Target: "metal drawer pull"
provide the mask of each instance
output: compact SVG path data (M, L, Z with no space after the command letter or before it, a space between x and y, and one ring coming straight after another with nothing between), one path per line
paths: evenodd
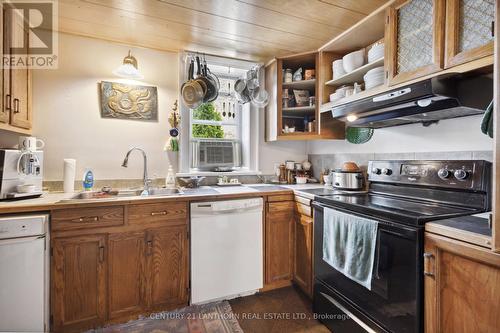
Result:
M435 275L434 255L431 253L424 253L424 275L434 277ZM432 265L431 263L432 260Z
M14 98L13 105L14 105L14 109L13 111L14 113L18 113L20 112L19 109L19 102L20 102L18 98Z
M92 217L83 217L79 218L79 221L82 222L96 222L100 219L99 218L98 216L94 216Z
M5 110L9 110L10 112L11 108L11 96L12 95L8 94L6 96L6 101Z
M167 215L167 211L161 211L157 212L151 212L151 216L163 215Z

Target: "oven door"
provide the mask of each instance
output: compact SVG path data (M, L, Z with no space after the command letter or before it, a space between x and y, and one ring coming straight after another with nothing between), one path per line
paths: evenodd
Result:
M422 262L423 229L378 220L377 244L373 272L371 291L350 279L335 269L323 260L323 213L324 205L314 202L314 251L315 291L325 287L332 291L329 297L339 303L343 304L343 308L351 313L361 313L379 325L370 325L374 331L382 331L376 326L382 326L386 331L399 333L412 332L423 332L422 278L421 274ZM350 214L373 219L373 217L357 214L341 209L329 207Z

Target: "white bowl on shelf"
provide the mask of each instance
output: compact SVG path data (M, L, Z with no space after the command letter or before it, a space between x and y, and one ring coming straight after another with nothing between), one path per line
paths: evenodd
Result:
M384 78L385 74L383 66L381 66L373 69L367 72L364 76L365 86L365 90L368 90L372 88L380 85L384 83Z
M341 59L339 59L332 62L332 77L333 79L337 79L341 77L346 74L346 73L343 66L343 60Z
M342 58L343 62L343 67L346 73L349 73L362 66L365 64L365 59L364 55L365 51L364 49L360 49L360 50L352 52L346 55Z
M371 63L379 59L384 57L384 43L378 43L374 45L373 45L368 52L368 63Z

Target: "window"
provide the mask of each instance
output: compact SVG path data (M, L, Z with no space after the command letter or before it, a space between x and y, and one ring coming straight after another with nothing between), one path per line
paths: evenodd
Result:
M250 136L251 131L258 136L258 127L251 124L258 122L252 120L259 110L251 107L249 103L243 104L239 103L235 95L234 86L237 80L246 76L246 72L257 64L255 63L211 56L206 58L209 71L218 77L220 90L217 99L212 102L204 103L193 109L189 109L182 103L181 111L184 119L189 119L187 126L183 124L182 128L188 131L188 135L181 136L181 150L180 169L181 173L200 173L224 171L243 172L257 171L256 159L250 156L255 155ZM196 55L187 54L180 69L187 68L191 57ZM185 81L187 75L183 74L181 84ZM188 141L188 144L182 144L182 141Z

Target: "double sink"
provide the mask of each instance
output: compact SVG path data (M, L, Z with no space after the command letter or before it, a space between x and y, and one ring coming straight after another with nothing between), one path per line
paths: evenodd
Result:
M76 200L91 200L108 199L128 197L135 197L168 196L181 195L185 193L179 189L175 188L171 189L163 188L150 188L147 192L141 189L138 190L134 189L129 189L113 191L86 192L81 192L70 198L65 200L71 201Z

